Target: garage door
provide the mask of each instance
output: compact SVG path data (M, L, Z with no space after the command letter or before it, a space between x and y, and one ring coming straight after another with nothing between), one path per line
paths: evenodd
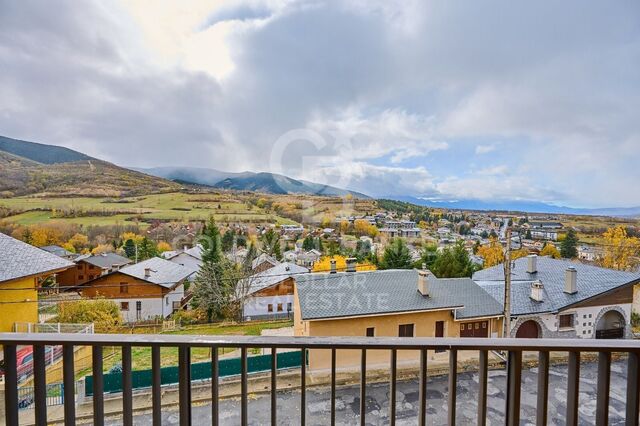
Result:
M516 338L539 338L539 326L535 321L529 320L522 323L518 329L516 333Z
M460 337L488 337L488 321L479 321L475 322L461 323L460 325Z

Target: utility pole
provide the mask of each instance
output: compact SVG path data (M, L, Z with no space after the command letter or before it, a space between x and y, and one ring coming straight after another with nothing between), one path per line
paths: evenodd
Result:
M504 275L505 279L504 296L504 332L503 337L509 337L511 328L510 309L511 271L511 228L509 225L506 230L506 245L504 265Z

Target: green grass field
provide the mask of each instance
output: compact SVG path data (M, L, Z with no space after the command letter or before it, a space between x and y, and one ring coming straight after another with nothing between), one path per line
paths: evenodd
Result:
M166 193L127 198L127 202L112 202L104 198L65 198L19 197L0 200L0 206L24 212L4 219L22 225L30 225L48 222L54 220L83 225L102 225L135 223L138 217L145 221L154 219L180 221L206 220L212 215L219 221L242 222L267 222L281 224L293 223L294 222L254 206L249 207L245 202L227 195L207 194ZM104 212L104 215L56 218L56 211L63 211L67 209ZM121 214L112 214L119 211L126 211Z

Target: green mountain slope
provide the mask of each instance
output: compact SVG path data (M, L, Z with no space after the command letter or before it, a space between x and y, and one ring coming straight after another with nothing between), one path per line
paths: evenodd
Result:
M63 147L31 142L0 136L0 150L7 153L44 164L54 164L86 160L95 160L95 159L82 153Z

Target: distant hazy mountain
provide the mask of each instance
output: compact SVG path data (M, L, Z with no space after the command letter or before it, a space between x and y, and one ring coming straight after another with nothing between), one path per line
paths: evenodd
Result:
M156 168L133 168L139 171L179 182L187 182L220 188L244 191L256 191L277 194L312 194L332 196L343 196L349 194L359 198L369 198L366 194L302 180L298 180L282 175L264 172L247 172L237 173L225 172L213 169L185 167L158 167Z
M440 201L436 201L417 197L407 196L388 196L387 198L425 206L450 209L501 211L560 214L607 216L630 217L636 217L640 216L640 207L620 208L581 209L554 205L540 202L515 200L513 201L492 201L470 200Z
M123 168L67 148L12 139L0 136L0 198L34 194L44 194L62 196L114 197L173 191L179 190L182 186L174 182Z

